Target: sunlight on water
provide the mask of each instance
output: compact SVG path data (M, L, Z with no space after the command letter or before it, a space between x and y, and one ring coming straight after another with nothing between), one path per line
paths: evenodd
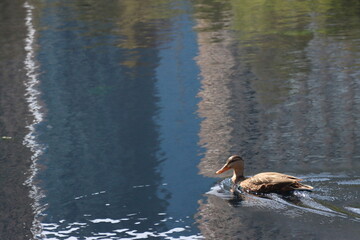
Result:
M26 17L25 22L27 29L27 35L25 42L26 58L24 62L26 71L27 78L24 83L26 87L26 92L25 96L29 106L29 110L33 116L33 122L28 125L29 133L25 137L23 144L29 148L33 152L31 159L32 163L30 169L30 175L25 184L31 186L30 197L34 200L33 207L36 216L33 223L33 227L32 231L34 235L40 230L40 222L37 218L37 215L41 214L42 208L43 208L39 203L40 198L43 196L39 187L34 184L34 179L38 171L37 162L38 158L43 152L43 146L37 142L35 129L36 125L43 121L43 114L41 111L41 107L39 103L39 97L40 93L37 88L39 83L38 76L38 67L35 58L35 39L36 31L33 25L33 11L34 7L28 2L25 2L24 7L26 10Z
M41 225L42 232L37 234L37 238L42 239L80 239L84 238L89 239L142 239L152 237L150 238L173 239L204 239L200 234L189 234L189 231L192 227L189 221L191 222L192 216L187 216L183 218L174 217L170 214L165 212L159 212L156 214L160 217L158 221L154 221L144 216L142 212L129 212L120 218L112 218L108 217L100 218L94 218L91 213L87 214L83 214L82 221L70 222L64 219L54 223L43 221ZM105 190L74 197L74 200L80 204L90 201L98 199L102 197L106 198L109 193ZM168 224L172 227L164 231L159 231L159 226L164 224ZM144 225L148 224L153 225L143 232L138 226ZM147 187L146 185L135 185L132 187L139 188ZM105 203L105 206L111 207L111 203ZM128 226L133 226L133 228L129 228ZM127 228L123 228L126 224Z
M94 219L87 222L83 223L78 222L68 223L64 226L63 224L65 220L61 221L58 223L42 223L41 225L43 230L41 235L41 239L48 239L46 240L55 239L79 239L75 236L79 235L79 233L87 228L91 229L95 227L94 224L103 224L101 225L108 224L112 225L112 232L100 232L88 234L80 234L81 238L92 239L132 239L142 239L151 237L165 239L185 239L203 239L203 237L199 235L181 236L180 235L187 232L187 227L176 227L169 230L163 232L159 232L149 229L149 231L141 232L135 229L121 228L117 228L119 223L130 220L129 218L117 219L111 219L108 218L104 219ZM141 219L137 219L140 220L133 225L141 224ZM170 221L166 217L163 222Z

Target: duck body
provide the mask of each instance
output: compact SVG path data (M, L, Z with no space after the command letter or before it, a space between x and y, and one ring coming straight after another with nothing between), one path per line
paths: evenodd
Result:
M296 177L280 173L274 172L268 172L260 173L246 179L243 174L244 168L244 162L242 158L236 155L230 157L222 168L215 173L219 174L229 170L233 169L234 173L233 174L232 180L235 185L239 186L242 190L253 193L277 193L284 194L289 193L295 190L301 190L310 191L314 188L299 182L303 180Z
M301 179L288 175L280 173L274 172L266 172L260 173L255 175L240 182L238 184L242 189L248 192L261 193L287 193L296 190L305 190L309 191L313 189L312 187L304 184L300 183Z

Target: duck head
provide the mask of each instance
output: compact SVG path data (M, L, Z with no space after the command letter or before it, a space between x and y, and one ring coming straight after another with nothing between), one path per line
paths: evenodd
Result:
M220 174L229 170L233 169L233 175L232 180L235 184L236 183L244 179L244 161L241 157L237 155L232 155L234 156L229 157L226 162L224 166L216 172L216 174Z

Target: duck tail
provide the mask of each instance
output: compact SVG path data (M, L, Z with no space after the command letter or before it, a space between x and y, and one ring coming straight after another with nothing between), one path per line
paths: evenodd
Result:
M294 188L294 190L310 191L314 190L313 189L313 187L309 185L301 184L303 183L298 183Z

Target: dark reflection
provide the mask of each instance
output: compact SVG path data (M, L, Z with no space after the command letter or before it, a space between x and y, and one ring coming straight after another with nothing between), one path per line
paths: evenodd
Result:
M360 35L359 27L360 25L359 19L360 13L360 3L355 0L345 1L332 1L331 4L327 4L326 14L329 16L326 19L326 28L323 29L324 33L335 36L345 36L351 39L357 39Z
M211 239L310 238L330 238L353 239L359 232L355 226L359 218L358 205L353 202L360 195L358 182L346 187L337 181L338 176L344 173L344 181L352 181L359 176L359 112L360 102L358 77L360 73L359 62L359 18L357 2L329 1L296 2L272 1L229 1L220 15L217 1L194 1L197 20L199 51L197 62L201 70L202 84L198 113L203 119L200 132L200 144L207 150L199 166L203 175L215 177L214 173L224 162L227 157L233 154L241 154L246 160L245 175L251 175L264 171L278 171L298 176L314 174L315 192L304 197L296 198L284 198L273 195L270 199L240 195L232 198L211 194L200 205L198 216L199 227L206 238ZM320 181L317 173L330 172L329 181ZM218 29L210 28L220 19L213 20L216 13L224 24ZM343 192L350 192L345 198ZM351 28L341 28L349 24ZM345 19L345 12L350 13Z
M206 24L201 24L196 26L196 30L204 32L211 32L216 33L209 40L215 42L222 41L221 34L217 35L216 32L220 31L227 27L231 18L231 5L229 1L209 0L195 0L191 1L195 4L195 16L197 20L206 22Z
M151 230L155 232L165 232L167 228L163 220L167 205L164 199L159 198L158 194L162 189L162 179L157 168L160 162L157 155L159 150L159 138L158 127L154 119L158 112L155 84L156 82L155 71L159 61L157 45L157 23L163 22L166 27L166 18L162 19L161 13L154 13L152 18L143 18L140 1L114 1L100 4L96 1L79 1L43 5L41 13L39 39L40 50L38 59L41 63L41 88L46 108L46 120L39 129L42 142L47 144L47 149L42 158L43 171L38 175L46 196L42 202L47 205L42 221L43 229L42 236L64 238L71 236L80 237L93 236L114 238L127 237ZM134 13L141 15L131 24L124 24ZM119 46L118 39L123 39Z
M26 73L24 67L24 61L26 54L24 47L24 42L27 32L25 24L25 20L26 13L23 7L23 1L18 1L1 1L0 4L0 239L12 239L17 240L28 239L32 237L31 231L34 215L32 207L33 201L29 196L30 186L24 184L29 176L29 172L31 153L29 149L23 145L24 138L28 132L27 124L33 120L29 115L27 103L24 98L25 90Z

